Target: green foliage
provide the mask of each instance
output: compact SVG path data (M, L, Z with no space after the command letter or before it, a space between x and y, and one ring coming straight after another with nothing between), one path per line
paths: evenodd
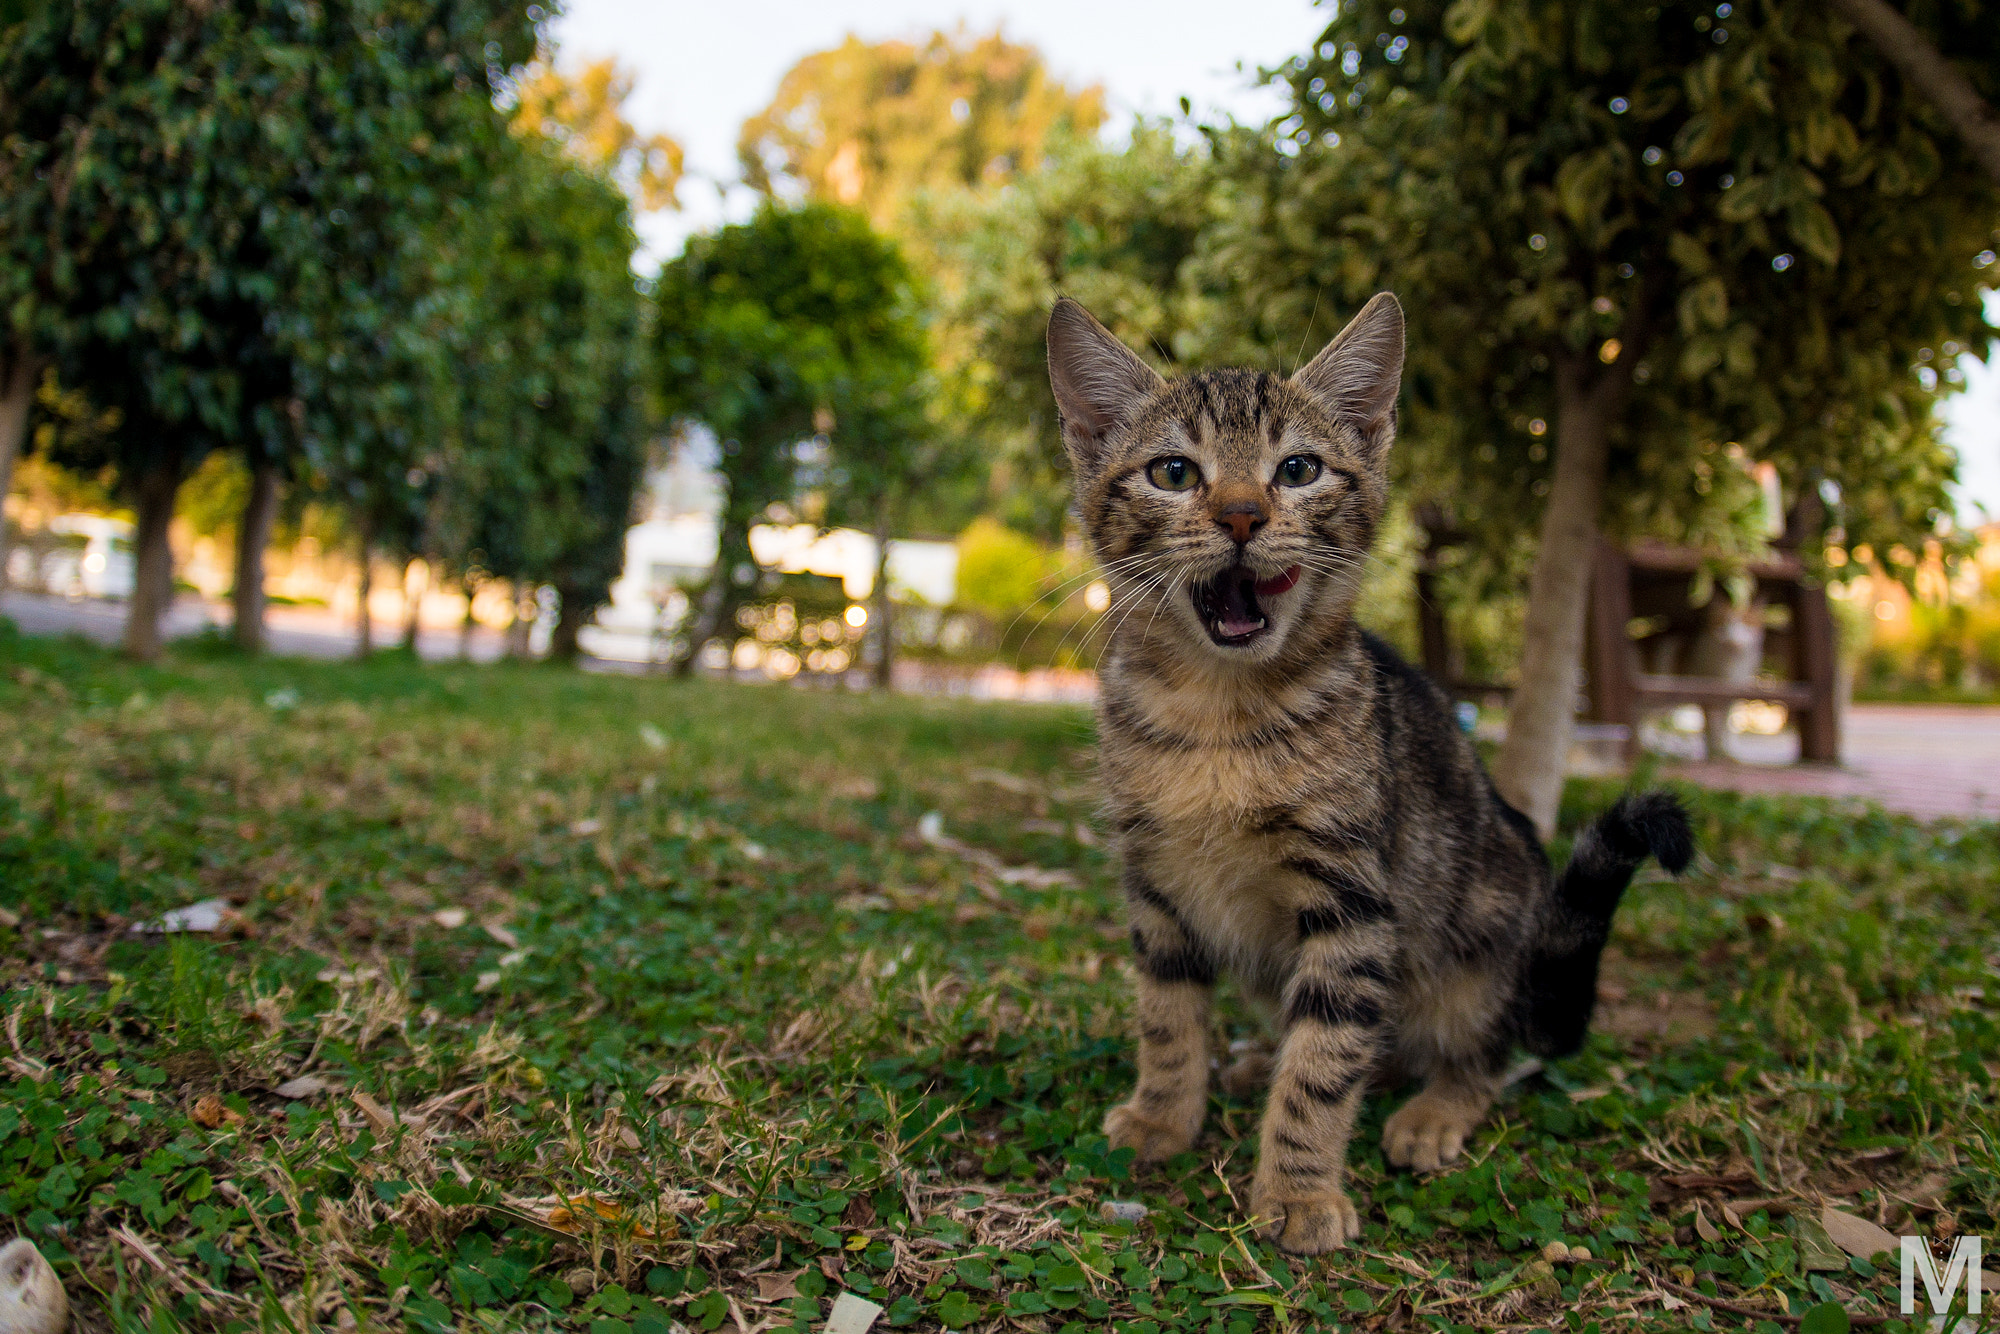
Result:
M1687 1328L1690 1311L1661 1309L1661 1281L1759 1309L1895 1311L1895 1271L1808 1271L1783 1220L1753 1208L1715 1242L1690 1231L1694 1198L1666 1176L1741 1173L1737 1198L1824 1190L1868 1214L1934 1171L1962 1231L1991 1236L2000 1206L1991 1061L2000 1018L1988 996L2000 833L1992 823L1922 823L1830 803L1691 793L1705 862L1684 881L1642 881L1621 910L1611 981L1629 989L1587 1051L1508 1091L1462 1167L1422 1178L1386 1171L1375 1146L1394 1095L1370 1097L1352 1157L1367 1228L1361 1249L1306 1263L1245 1234L1238 1208L1255 1155L1256 1102L1217 1097L1200 1152L1145 1170L1106 1152L1098 1122L1131 1081L1118 875L1106 850L1073 832L1091 819L1087 714L1074 710L456 666L176 660L139 669L79 643L0 636L0 705L10 722L0 801L1 1010L21 1045L0 1096L0 1212L54 1257L86 1321L218 1331L333 1289L363 1328L582 1330L730 1327L732 1305L812 1328L842 1290L882 1304L890 1328L1018 1318L1086 1330L1293 1330L1444 1306L1456 1326ZM161 937L124 928L226 885L247 934ZM1072 884L1006 880L910 835L933 809L953 836L1015 865L1067 872ZM1609 784L1574 784L1562 818L1571 833L1615 793ZM121 1227L170 1261L183 1286L131 1260ZM754 1306L757 1278L793 1273L797 1295ZM1248 1036L1253 1017L1226 999L1217 1038ZM1144 1202L1139 1224L1105 1222L1103 1199ZM370 1125L353 1092L419 1124ZM309 1071L333 1088L281 1098L277 1085ZM1543 1261L1556 1240L1595 1258Z
M428 499L422 548L460 571L558 587L566 619L587 618L604 599L623 562L623 542L648 443L643 377L642 300L629 266L636 243L625 196L606 178L576 168L557 144L534 135L498 137L467 228L449 248L448 288L461 298L435 391L444 408L443 437L420 484Z
M1031 606L1043 595L1053 564L1050 555L1032 539L989 518L981 518L968 527L958 538L957 594L960 604L997 618L1011 617Z
M1700 451L1730 439L1777 465L1794 494L1823 476L1839 484L1845 527L1882 543L1926 534L1941 510L1952 461L1931 420L1937 381L1922 362L1986 346L1975 256L1991 247L2000 192L1874 51L1820 5L1738 5L1725 19L1708 6L1424 0L1395 7L1370 2L1343 7L1313 51L1283 68L1297 100L1273 155L1247 172L1266 179L1217 245L1216 277L1249 292L1245 337L1282 356L1297 336L1301 270L1346 301L1372 283L1397 289L1410 313L1412 350L1405 405L1406 472L1498 548L1545 492L1552 462L1537 423L1558 421L1558 381L1567 374L1582 391L1631 367L1637 382L1612 428L1612 527L1741 547L1748 539L1740 499Z
M217 443L275 451L296 434L298 407L320 408L319 378L381 371L377 350L390 340L379 297L386 265L429 200L420 179L435 143L439 102L469 102L488 65L526 57L534 32L523 12L504 3L465 5L419 0L350 0L328 5L187 6L152 0L122 0L112 5L36 5L0 52L0 198L6 201L0 289L9 338L63 359L65 383L84 390L98 406L123 409L124 428L102 441L114 462L168 457L184 468Z
M1140 122L1124 150L1079 137L1054 140L1044 166L1004 190L940 192L918 196L899 226L937 291L936 344L941 376L964 428L990 453L990 504L1006 522L1047 537L1059 535L1069 496L1045 361L1044 336L1049 311L1058 293L1074 296L1126 342L1169 373L1196 354L1209 309L1183 282L1183 268L1218 210L1207 153L1178 146L1166 124Z
M908 199L919 190L998 184L1036 172L1051 137L1094 134L1104 118L1101 88L1072 91L1051 78L1038 50L1008 42L1000 32L975 39L962 29L955 33L934 32L919 45L901 41L867 43L850 34L839 47L806 56L786 72L770 105L746 120L739 134L739 154L747 184L775 195L781 184L832 202L862 207L878 226L892 227Z

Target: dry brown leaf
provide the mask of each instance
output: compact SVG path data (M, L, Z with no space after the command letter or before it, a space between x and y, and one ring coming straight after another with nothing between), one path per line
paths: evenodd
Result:
M210 1093L198 1098L189 1115L199 1124L211 1130L240 1123L244 1120L242 1115L226 1107L216 1094Z
M377 1135L387 1135L397 1123L396 1117L369 1095L356 1089L350 1095L352 1102L367 1120Z
M796 1279L807 1271L804 1266L794 1271L782 1274L766 1274L757 1276L756 1281L759 1290L758 1301L763 1302L774 1302L794 1299L802 1295L796 1287Z
M1694 1227L1697 1234L1703 1241L1712 1243L1720 1239L1721 1231L1708 1220L1698 1200L1694 1207Z
M1875 1223L1830 1206L1824 1206L1819 1220L1831 1240L1849 1255L1865 1260L1880 1252L1897 1254L1900 1242L1897 1237Z

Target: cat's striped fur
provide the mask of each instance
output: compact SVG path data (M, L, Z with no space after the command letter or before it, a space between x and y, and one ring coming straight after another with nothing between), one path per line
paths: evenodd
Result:
M1101 771L1121 847L1137 973L1138 1087L1105 1121L1112 1142L1155 1160L1191 1147L1206 1111L1210 990L1223 972L1272 1015L1279 1038L1249 1208L1287 1249L1321 1253L1359 1235L1359 1217L1343 1189L1346 1144L1365 1088L1389 1069L1426 1082L1386 1123L1383 1149L1392 1163L1428 1170L1453 1160L1484 1115L1514 1044L1549 1054L1575 1049L1590 1018L1598 956L1620 893L1649 851L1677 870L1691 853L1686 820L1669 796L1628 798L1585 833L1567 871L1555 879L1530 823L1498 797L1438 688L1352 621L1363 567L1383 512L1403 344L1401 309L1384 293L1297 376L1216 370L1165 382L1071 300L1060 300L1051 318L1049 360L1083 523L1114 592L1111 638L1101 668Z

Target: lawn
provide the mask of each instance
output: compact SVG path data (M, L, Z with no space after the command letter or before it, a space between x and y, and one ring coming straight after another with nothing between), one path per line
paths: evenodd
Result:
M1245 1232L1240 1209L1255 1156L1256 1102L1217 1095L1199 1152L1137 1171L1097 1131L1132 1076L1116 865L1095 827L1087 712L496 667L244 662L208 648L143 669L77 643L0 635L0 1210L57 1262L85 1330L526 1330L816 1329L843 1290L884 1307L875 1329L1208 1330L1555 1328L1838 1330L1834 1312L1893 1313L1896 1270L1829 1252L1816 1221L1824 1202L1899 1232L1994 1234L2000 1199L1999 1067L2000 825L1918 821L1828 803L1692 793L1703 856L1680 883L1647 871L1620 914L1597 1031L1585 1053L1516 1082L1460 1167L1423 1179L1385 1169L1376 1142L1395 1095L1372 1097L1352 1155L1365 1239L1326 1260L1289 1259ZM217 897L232 904L213 933L133 931L168 910ZM1607 802L1614 788L1576 784L1567 795L1566 828ZM1218 1042L1252 1030L1225 1002Z

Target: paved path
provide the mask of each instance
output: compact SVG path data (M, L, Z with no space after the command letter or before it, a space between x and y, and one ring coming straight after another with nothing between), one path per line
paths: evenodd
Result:
M125 602L44 596L11 591L0 595L0 612L15 621L23 633L38 635L78 633L97 643L116 646L122 638L126 609ZM273 606L267 608L266 629L270 651L276 655L328 659L351 657L355 646L354 622L316 607ZM227 626L232 616L228 605L184 594L175 599L163 623L163 638L174 639L197 635L212 626ZM459 631L426 628L419 634L418 655L427 660L456 659L460 654ZM470 651L475 662L500 658L504 645L500 633L481 626L474 633ZM402 626L379 621L372 627L376 645L387 647L399 642Z
M1864 704L1853 707L1845 723L1845 764L1840 768L1795 765L1796 736L1734 738L1741 763L1668 762L1666 773L1715 788L1762 793L1783 793L1864 799L1923 818L1952 816L2000 819L2000 708L1930 705ZM81 633L99 643L117 644L123 625L123 603L55 598L9 592L0 596L0 610L29 634ZM275 654L323 658L342 658L353 652L353 625L320 609L273 606L267 615L271 648ZM176 600L165 625L168 638L191 635L228 621L228 607L187 596ZM420 637L419 654L433 661L458 657L457 630L426 630ZM484 627L474 633L473 659L488 662L501 655L501 635ZM401 628L378 622L377 642L393 644ZM995 693L993 697L1021 697L1019 690ZM926 682L916 687L928 694L938 683Z
M1746 763L1671 763L1666 772L1707 786L1747 792L1804 794L1871 799L1890 809L1926 818L1953 816L2000 819L2000 707L1890 704L1856 704L1844 722L1844 763L1840 768L1790 763L1796 752L1796 738L1737 738Z

